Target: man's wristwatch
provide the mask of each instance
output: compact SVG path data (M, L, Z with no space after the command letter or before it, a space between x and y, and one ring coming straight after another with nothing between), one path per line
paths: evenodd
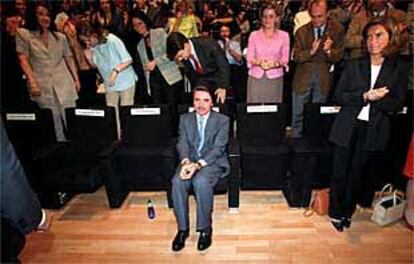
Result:
M118 74L121 72L117 69L115 68L111 69L116 72Z
M202 164L198 161L195 163L197 167L197 170L200 170L202 168Z

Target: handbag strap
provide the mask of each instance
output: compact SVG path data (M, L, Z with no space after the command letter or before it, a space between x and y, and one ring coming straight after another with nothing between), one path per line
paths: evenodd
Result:
M393 195L393 206L396 206L397 204L397 199L399 198L400 200L404 200L405 196L404 193L398 190L394 190Z
M387 183L389 184L384 185L379 195L379 199L381 199L384 195L385 192L388 191L386 192L391 193L393 190L393 185L391 183Z
M315 212L313 208L311 207L309 207L305 209L303 213L303 216L308 217L312 216Z
M303 215L303 216L308 217L312 216L314 213L315 212L313 208L313 203L314 205L316 195L316 191L315 190L312 194L311 200L308 207L304 210Z

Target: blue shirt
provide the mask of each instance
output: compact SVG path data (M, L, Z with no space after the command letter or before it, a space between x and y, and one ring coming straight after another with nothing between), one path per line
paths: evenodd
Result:
M117 75L116 81L114 86L109 86L109 77L114 68L123 63L132 59L130 55L126 49L124 43L116 36L112 34L108 34L106 38L106 42L101 44L96 45L93 49L93 62L97 67L104 81L105 88L109 91L123 91L133 86L138 79L133 69L132 65L129 66Z

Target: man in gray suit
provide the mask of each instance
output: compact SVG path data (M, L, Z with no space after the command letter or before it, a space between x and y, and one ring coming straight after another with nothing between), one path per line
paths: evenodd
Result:
M178 232L172 243L172 247L173 251L178 251L185 247L185 241L189 235L189 218L188 199L190 187L192 186L196 197L197 216L196 221L196 228L200 233L197 248L201 251L206 249L211 245L212 227L212 213L214 201L214 194L213 189L221 177L226 177L230 169L227 157L227 147L229 131L229 118L221 114L211 111L213 104L213 98L208 88L203 86L197 86L193 91L193 104L195 111L191 113L184 114L180 117L179 130L179 138L177 147L180 163L172 180L172 190L174 211L178 225Z

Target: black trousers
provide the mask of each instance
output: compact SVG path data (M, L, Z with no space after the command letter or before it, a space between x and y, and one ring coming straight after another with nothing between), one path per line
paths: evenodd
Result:
M329 211L329 217L336 219L340 219L344 217L351 218L356 208L358 201L363 195L361 195L365 190L364 186L366 182L365 178L370 176L364 173L364 168L372 155L372 153L364 151L364 146L368 122L358 121L353 128L352 136L348 147L335 146L334 150L333 173L331 181Z
M157 104L169 104L175 106L179 103L179 96L183 89L183 81L180 81L172 85L168 84L157 67L150 73L150 79L151 93L152 103Z

